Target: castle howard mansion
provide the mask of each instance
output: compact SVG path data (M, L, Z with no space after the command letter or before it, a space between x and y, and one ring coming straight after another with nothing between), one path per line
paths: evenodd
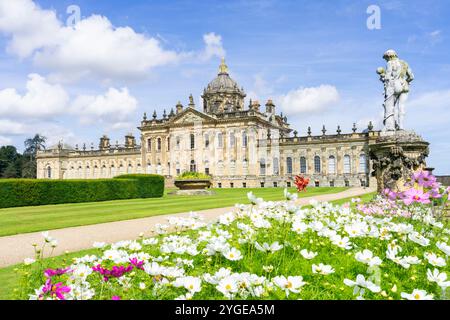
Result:
M145 113L140 124L140 142L132 134L126 135L124 144L112 144L107 136L101 137L98 150L92 146L73 147L60 143L55 147L39 151L37 157L37 177L43 179L89 179L108 178L127 173L148 173L164 175L168 185L172 185L174 177L186 171L203 172L212 176L213 186L220 188L275 187L292 186L295 175L301 174L311 179L311 186L367 186L375 183L369 174L371 165L368 154L368 146L375 141L379 134L370 123L362 133L354 126L351 133L342 133L339 126L334 134L328 134L324 126L321 136L313 136L309 127L307 136L300 136L290 128L286 116L276 114L276 106L269 99L263 108L257 101L250 101L248 108L244 104L245 92L229 75L227 67L223 59L217 77L211 81L203 91L201 108L195 106L192 94L186 107L179 102L169 113L165 111L160 119L155 112L150 119Z

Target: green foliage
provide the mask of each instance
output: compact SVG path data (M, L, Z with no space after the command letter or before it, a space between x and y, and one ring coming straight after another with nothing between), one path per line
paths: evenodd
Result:
M128 175L110 179L84 180L56 180L14 179L7 179L0 180L0 208L27 206L33 206L49 204L74 203L83 202L92 202L121 199L161 197L164 191L164 177L153 175Z
M118 176L114 179L128 179L137 180L138 182L137 186L137 190L139 194L139 198L147 198L162 197L164 194L164 177L159 175L147 174L128 174L124 175Z
M194 172L185 172L175 178L178 180L208 180L212 178L208 175L204 173Z

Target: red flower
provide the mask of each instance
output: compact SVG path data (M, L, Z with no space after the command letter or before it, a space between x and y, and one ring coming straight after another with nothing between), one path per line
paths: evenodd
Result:
M296 175L298 176L295 176L294 184L296 185L298 192L306 191L306 187L308 186L310 180L308 179L310 178L306 178L300 175Z

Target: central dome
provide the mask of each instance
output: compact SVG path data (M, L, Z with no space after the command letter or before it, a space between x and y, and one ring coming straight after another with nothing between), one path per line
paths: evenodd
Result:
M222 59L217 77L210 82L205 89L202 96L204 100L204 111L210 113L219 113L243 110L243 101L246 95L243 88L239 88L238 84L229 75L227 66L224 59Z

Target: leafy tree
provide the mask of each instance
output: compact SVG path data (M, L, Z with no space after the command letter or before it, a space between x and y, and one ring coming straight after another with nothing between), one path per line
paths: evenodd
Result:
M38 150L45 149L45 143L47 139L47 138L39 134L35 134L34 138L30 138L26 139L24 143L25 145L24 155L30 156L30 159L35 159Z
M0 177L5 178L16 178L21 177L22 155L19 154L14 146L2 146L0 149Z

